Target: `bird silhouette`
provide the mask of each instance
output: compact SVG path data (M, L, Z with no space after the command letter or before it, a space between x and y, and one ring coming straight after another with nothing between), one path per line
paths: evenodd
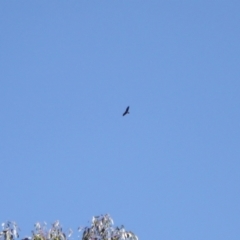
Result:
M128 106L123 114L124 117L126 114L129 114L129 106Z

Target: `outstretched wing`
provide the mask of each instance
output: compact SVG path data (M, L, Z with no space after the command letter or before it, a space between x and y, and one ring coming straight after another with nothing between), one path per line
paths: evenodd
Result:
M128 112L129 114L129 106L128 106L123 114L124 117Z

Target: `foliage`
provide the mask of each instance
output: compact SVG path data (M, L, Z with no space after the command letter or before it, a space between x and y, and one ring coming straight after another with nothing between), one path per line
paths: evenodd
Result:
M136 235L130 231L126 231L123 225L120 227L113 228L113 224L114 224L112 219L107 213L106 215L96 216L92 217L91 226L87 227L79 227L77 231L81 232L81 236L79 236L80 240L138 240ZM43 224L37 223L34 226L35 230L32 232L32 236L25 238L21 240L70 240L73 232L70 228L67 234L63 231L59 221L55 221L52 225L50 229L47 228L47 224L44 222ZM0 233L0 240L16 240L16 238L19 238L19 232L20 230L15 222L7 222L2 224L2 230Z
M2 223L2 231L0 233L0 240L4 239L5 240L13 240L19 237L19 234L18 233L20 230L15 222L11 222L9 221L5 223Z

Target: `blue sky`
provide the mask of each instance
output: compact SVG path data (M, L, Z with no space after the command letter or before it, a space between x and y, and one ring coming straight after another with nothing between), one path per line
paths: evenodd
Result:
M0 149L1 173L0 221L15 220L21 228L21 237L31 234L34 223L38 221L50 223L59 219L65 229L71 228L76 231L73 239L77 239L76 228L81 225L87 225L93 215L109 213L117 225L124 224L125 228L137 234L140 240L159 239L167 240L240 239L240 106L240 1L234 1L75 1L44 1L0 1L0 67L0 94L1 108ZM129 104L131 113L123 118L122 113Z

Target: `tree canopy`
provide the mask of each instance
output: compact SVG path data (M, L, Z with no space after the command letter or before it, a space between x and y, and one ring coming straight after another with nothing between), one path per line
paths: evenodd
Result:
M113 227L114 223L112 218L107 214L99 216L93 216L92 218L91 225L83 227L78 227L77 231L80 232L80 236L78 238L81 240L138 240L138 238L133 232L125 230L124 226L122 225L119 227ZM49 229L46 222L42 223L38 222L34 224L34 229L29 237L22 238L22 240L73 240L73 230L69 228L68 232L63 231L62 226L58 220L52 223ZM19 233L20 229L16 222L10 221L6 221L8 222L2 223L2 230L0 233L0 240L15 240L19 237Z

